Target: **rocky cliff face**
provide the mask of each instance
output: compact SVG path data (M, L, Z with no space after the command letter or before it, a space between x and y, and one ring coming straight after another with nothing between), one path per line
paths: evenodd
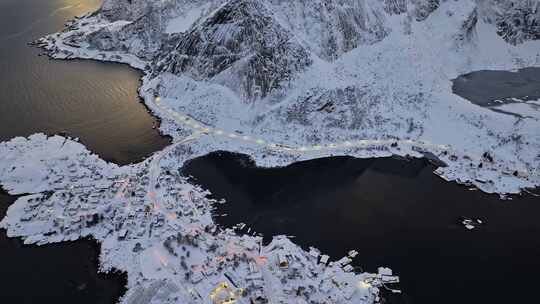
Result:
M112 22L122 20L129 21L121 27L106 27L88 35L88 40L93 47L107 51L114 50L128 52L150 61L155 61L161 71L187 75L197 80L210 80L227 86L247 100L252 100L266 97L275 90L286 86L296 73L311 65L314 60L335 61L344 54L361 46L379 43L393 31L410 33L410 22L424 22L448 0L282 0L184 0L168 1L146 0L105 0L100 11L100 16ZM461 47L473 41L478 20L494 25L494 31L507 42L516 45L526 41L540 39L540 2L536 0L475 0L467 4L477 7L460 26L454 38L456 47ZM171 32L166 29L176 20L186 21L181 30ZM406 15L407 22L399 24L389 20L397 15ZM193 18L189 22L181 19Z
M359 1L339 0L335 1L319 0L301 0L297 1L277 0L271 0L270 3L278 19L308 47L321 58L327 60L333 60L345 53L363 44L371 44L382 40L387 34L389 30L385 24L385 15L381 2L377 0Z
M422 21L426 19L429 15L437 9L439 8L440 4L440 0L410 0L410 2L413 8L413 12L415 17L417 21Z
M95 48L104 51L119 51L133 54L140 58L147 60L151 60L159 50L165 37L163 33L164 26L158 11L150 8L146 13L137 19L119 27L105 27L88 35L87 39L90 45Z
M497 31L500 36L508 42L515 45L531 40L536 40L540 39L540 1L534 0L524 0L502 1L499 0L495 1L491 1L493 6L499 8L495 15L495 23L497 26Z
M417 21L421 21L425 20L428 16L440 6L440 0L382 0L384 4L384 10L389 14L398 14L410 13Z
M99 11L99 16L106 19L111 22L120 21L128 21L129 23L119 28L117 27L113 28L107 27L101 29L88 35L88 42L94 47L100 50L107 51L119 51L131 53L146 60L153 60L161 49L168 47L167 43L171 41L166 32L167 26L170 20L182 16L191 9L205 5L208 5L208 12L224 2L223 0L181 0L167 1L145 0L104 0L101 8Z
M169 52L165 53L163 58L159 58L160 69L175 74L187 74L198 80L214 78L219 82L226 82L229 87L249 99L267 96L271 90L279 87L285 82L291 78L294 73L303 69L311 63L310 53L295 39L293 34L283 27L273 18L273 14L263 2L254 0L236 0L228 2L191 29L186 33L170 40L176 46Z
M137 19L146 14L155 7L157 7L160 1L134 0L104 0L100 11L102 15L111 21L125 20L132 21Z
M506 41L511 44L517 45L526 41L540 39L540 1L536 0L475 0L476 5L479 7L479 11L475 12L475 16L471 16L471 21L475 20L479 17L486 22L496 25L498 34ZM409 13L418 21L423 21L440 6L442 0L383 0L385 12L389 14L400 14Z

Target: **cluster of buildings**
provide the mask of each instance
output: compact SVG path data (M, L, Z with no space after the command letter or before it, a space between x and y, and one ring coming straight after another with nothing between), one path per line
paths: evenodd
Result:
M101 243L100 265L104 271L119 269L128 272L128 290L121 302L131 304L169 303L217 303L221 304L244 303L258 304L271 303L372 303L378 300L380 288L399 281L389 270L382 268L377 274L357 273L351 263L359 253L352 249L345 257L335 260L313 248L307 251L294 244L286 236L276 236L266 245L260 236L240 233L238 229L227 229L216 226L212 217L216 201L209 198L209 192L190 183L179 172L177 164L181 163L173 145L140 164L122 167L100 161L88 154L42 162L46 174L42 180L35 179L36 185L47 184L50 190L22 197L10 210L3 224L12 235L25 235L26 241L40 244L70 240L91 236Z

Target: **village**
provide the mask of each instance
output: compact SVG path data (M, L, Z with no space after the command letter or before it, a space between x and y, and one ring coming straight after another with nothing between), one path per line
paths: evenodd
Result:
M215 226L213 218L215 204L222 203L210 198L209 192L189 183L174 164L180 163L174 145L136 166L124 167L108 164L85 152L80 144L69 142L70 148L83 150L66 156L50 151L33 160L41 164L45 172L43 180L33 180L34 184L46 185L49 190L19 198L2 223L10 235L25 235L27 243L40 244L72 240L90 236L102 242L101 260L105 272L112 269L127 270L130 277L126 303L149 303L159 298L164 303L292 303L293 299L299 303L371 303L379 300L381 287L399 293L388 286L400 282L390 269L381 267L376 274L358 273L352 263L359 251L352 250L343 258L334 260L313 247L305 250L294 244L286 236L275 236L267 245L263 241L263 237L242 224L229 228ZM48 145L57 148L58 137L39 137L44 152ZM11 179L24 173L24 165L16 160L10 172ZM30 157L29 153L19 153L4 146L16 158Z

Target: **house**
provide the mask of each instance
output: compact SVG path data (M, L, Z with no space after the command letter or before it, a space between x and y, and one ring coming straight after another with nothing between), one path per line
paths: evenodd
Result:
M277 256L278 263L279 267L283 269L287 269L289 265L288 259L282 253L278 253Z
M325 264L327 264L329 259L329 256L327 255L322 255L321 258L320 263Z

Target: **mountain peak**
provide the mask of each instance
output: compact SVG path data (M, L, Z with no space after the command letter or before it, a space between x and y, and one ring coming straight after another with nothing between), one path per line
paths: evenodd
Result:
M219 83L221 78L226 78L228 87L249 99L266 96L273 90L278 88L291 78L293 74L311 64L310 54L302 47L291 33L280 25L273 17L272 12L259 0L230 0L220 7L185 33L174 38L175 46L173 50L160 59L160 64L164 70L176 74L187 74L196 79L213 79Z

